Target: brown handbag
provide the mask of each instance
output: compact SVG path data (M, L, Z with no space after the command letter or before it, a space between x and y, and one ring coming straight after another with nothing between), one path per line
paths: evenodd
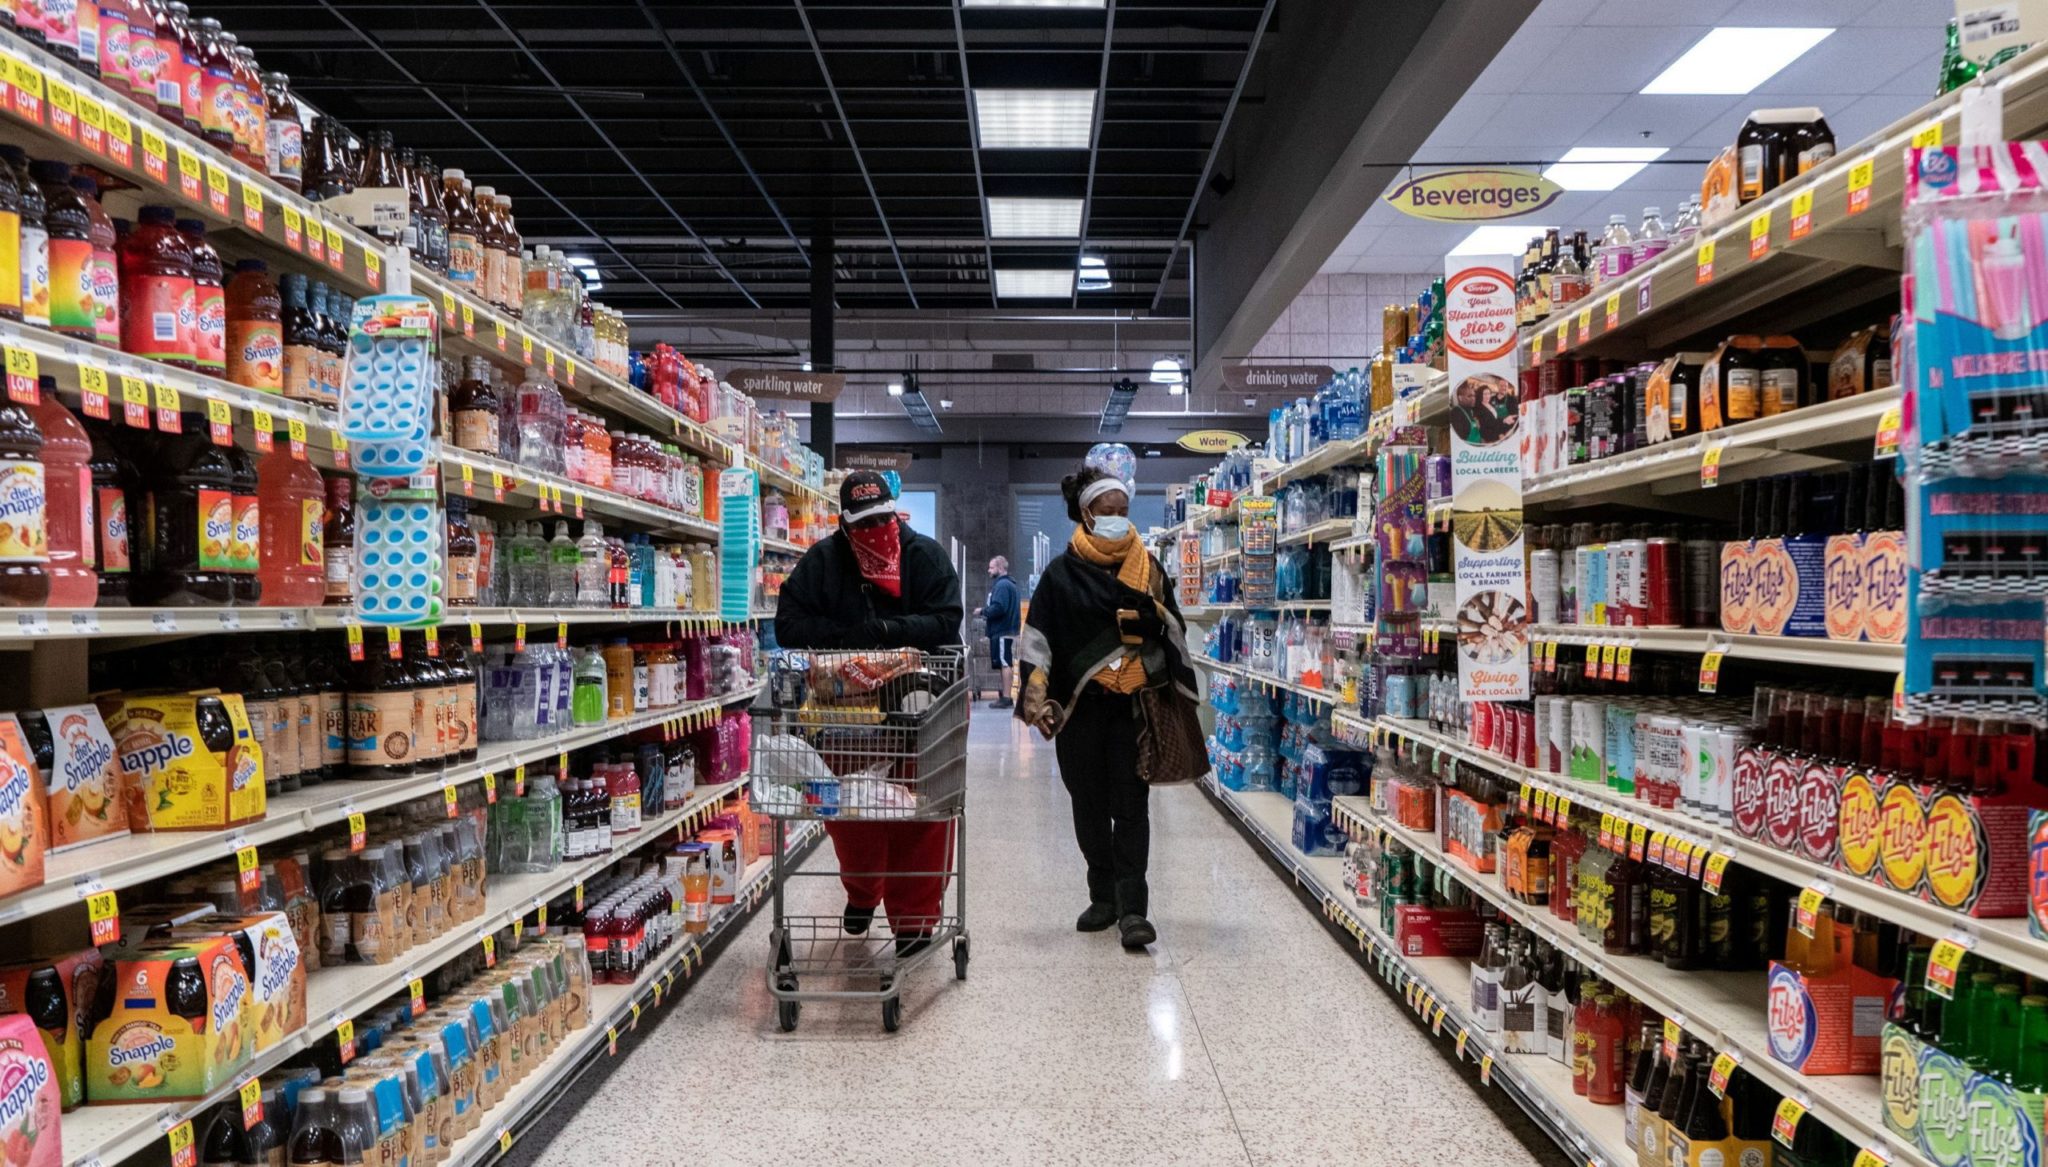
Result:
M1186 782L1208 774L1210 767L1205 738L1194 703L1168 684L1139 689L1138 776L1148 785L1166 785Z

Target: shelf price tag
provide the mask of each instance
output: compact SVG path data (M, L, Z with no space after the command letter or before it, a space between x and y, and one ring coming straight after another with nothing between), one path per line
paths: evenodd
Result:
M1917 148L1937 148L1943 146L1943 127L1940 120L1936 119L1914 133L1910 141L1910 145Z
M324 224L324 233L327 250L327 261L330 267L340 271L345 265L345 239L338 225L332 222Z
M1465 1055L1466 1048L1469 1041L1469 1031L1461 1028L1456 1035L1455 1044L1455 1051L1460 1062Z
M508 337L506 325L502 320L493 320L496 349L501 353L506 352Z
M260 872L257 850L255 845L244 843L235 848L235 858L240 890L246 894L252 894L260 888L262 876Z
M304 239L303 234L304 220L296 207L287 203L281 205L281 216L284 227L285 245L294 251L304 251Z
M1542 338L1540 333L1531 337L1530 344L1530 362L1532 366L1541 362Z
M1725 1097L1727 1084L1740 1060L1739 1055L1731 1052L1719 1052L1713 1061L1707 1085L1716 1098Z
M523 797L526 790L526 767L523 762L515 766L513 774L513 788L515 796ZM561 774L566 779L567 772L566 767L562 767Z
M1701 882L1704 891L1710 895L1718 895L1725 879L1725 873L1731 861L1731 856L1723 851L1710 854L1705 863L1704 874Z
M533 363L533 339L531 335L521 335L521 354L523 363L530 367Z
M498 1134L497 1140L501 1154L509 1153L513 1143L513 1139L509 1129L501 1129Z
M365 654L362 626L352 622L345 626L345 636L348 648L348 654L351 661L360 662L364 660Z
M506 484L502 472L494 470L490 473L494 497L494 501L500 502L504 501Z
M39 381L40 375L38 358L34 353L24 348L8 346L5 352L5 371L6 393L9 400L21 404L36 406L40 402Z
M1646 853L1646 862L1654 866L1664 866L1668 840L1664 832L1660 831L1650 831Z
M105 155L108 150L105 139L106 125L106 106L101 102L82 93L79 98L79 138L81 143L96 154Z
M133 169L133 127L127 116L115 108L109 105L106 110L108 156L116 163L124 168Z
M1577 314L1576 320L1579 343L1583 345L1592 338L1592 309L1589 305L1580 309Z
M557 629L557 645L558 649L566 649L568 645L568 627L566 621L559 621Z
M565 356L565 384L574 389L576 377L576 364L574 356Z
M1604 327L1605 331L1613 331L1620 325L1621 297L1619 293L1615 292L1608 295L1605 300L1604 309L1605 320Z
M1682 1021L1674 1017L1668 1017L1663 1020L1662 1032L1663 1056L1668 1060L1675 1060L1678 1053L1678 1047L1682 1034Z
M1618 646L1615 653L1615 672L1614 679L1619 682L1625 682L1629 681L1631 674L1633 646L1625 643Z
M1639 862L1645 858L1647 849L1649 832L1647 827L1641 823L1629 823L1629 854L1632 859Z
M555 374L556 352L550 347L544 347L544 371L548 377L553 378Z
M43 74L40 69L25 60L13 59L10 64L10 76L13 92L13 107L18 117L35 124L40 124L42 117L43 85Z
M453 819L459 816L459 792L454 784L445 784L443 790L444 804L446 811L446 817Z
M171 1167L194 1167L197 1160L193 1124L190 1119L182 1119L167 1128L167 1135Z
M495 934L487 932L481 932L479 936L487 968L496 966L496 949Z
M1613 641L1599 646L1600 659L1599 668L1599 678L1607 680L1615 679L1615 675L1618 647Z
M465 302L460 305L460 312L464 337L473 339L475 334L475 318L473 306Z
M1556 672L1558 641L1549 641L1544 644L1544 671L1548 673Z
M252 1128L262 1121L263 1115L261 1080L252 1074L237 1090L245 1130Z
M1489 1054L1482 1057L1480 1063L1480 1080L1483 1085L1490 1085L1492 1069L1494 1062L1493 1056Z
M154 381L152 387L156 411L156 427L161 433L182 434L181 397L177 387L164 381Z
M616 1027L607 1027L606 1032L608 1054L615 1057L617 1053L618 1034Z
M100 420L108 420L110 416L110 387L106 369L82 360L78 365L83 411L87 416Z
M254 231L263 231L265 221L263 196L260 189L252 183L245 181L241 185L242 218L245 226Z
M302 419L295 417L287 418L288 446L291 457L297 460L304 461L306 457L307 427Z
M1851 165L1848 171L1846 213L1853 216L1863 213L1869 208L1874 175L1875 156L1871 155L1860 159Z
M50 128L57 134L69 140L76 140L78 125L78 92L53 76L48 79L48 95L50 110Z
M1556 797L1555 809L1556 821L1560 824L1568 823L1572 807L1572 802L1569 796L1559 792Z
M1600 817L1600 830L1598 841L1600 847L1611 850L1615 848L1615 818L1611 813L1603 812Z
M483 651L483 636L480 622L472 621L469 624L469 634L472 653L480 655Z
M366 817L360 812L350 809L347 815L347 823L349 834L349 849L351 853L358 853L366 847Z
M1789 239L1795 242L1805 238L1812 230L1813 189L1809 187L1796 193L1792 198L1790 212Z
M1853 1162L1851 1167L1889 1167L1890 1161L1882 1152L1871 1148L1860 1148Z
M1883 459L1898 456L1902 429L1902 404L1893 404L1884 411L1880 418L1875 439L1874 459Z
M210 437L213 443L220 446L231 446L233 442L233 417L231 408L227 402L216 399L208 399L206 403Z
M97 946L113 943L121 937L117 894L113 890L104 888L96 877L87 877L79 883L81 894L85 899L92 943Z
M160 185L168 183L168 147L165 139L147 123L143 123L140 134L144 157L145 175Z
M441 293L443 312L443 321L444 327L451 329L455 326L457 319L457 301L453 291L445 290Z
M1808 939L1812 939L1815 934L1819 911L1826 898L1826 891L1822 886L1814 885L1802 889L1798 897L1795 915L1795 928L1800 934Z
M1518 799L1522 814L1527 815L1532 814L1533 793L1529 784L1525 782L1519 784L1518 793Z
M364 261L366 282L373 291L381 288L381 258L375 250L366 248L364 254Z
M1708 445L1702 453L1700 467L1700 484L1703 489L1717 487L1725 442L1715 442Z
M1557 351L1562 354L1568 345L1569 337L1569 319L1561 319L1556 326L1554 334L1555 343Z
M387 643L387 657L394 660L401 659L402 653L402 635L399 627L391 626L385 628Z
M335 1029L341 1063L345 1064L354 1058L356 1053L355 1042L355 1028L352 1019L343 1018L338 1020Z
M1710 283L1714 277L1714 269L1716 246L1715 241L1709 240L1698 245L1696 253L1696 267L1695 280L1696 286Z
M203 169L200 158L192 149L179 143L176 147L178 168L178 185L181 196L188 201L198 203L203 197Z
M1753 261L1763 258L1769 252L1771 227L1771 212L1765 208L1750 219L1748 258Z
M1715 650L1704 653L1701 663L1698 686L1700 692L1710 694L1717 690L1719 674L1725 654L1721 651Z
M1773 1117L1771 1128L1772 1137L1787 1148L1792 1147L1798 1124L1807 1112L1807 1107L1796 1098L1788 1096L1782 1099Z
M218 216L225 217L230 213L230 187L226 170L210 159L204 162L204 172L207 191L207 200L209 208Z
M486 772L482 780L485 792L487 804L495 804L497 800L497 782L495 773Z
M517 621L515 625L514 647L515 653L525 651L526 639L526 625L524 621Z
M1937 941L1930 952L1924 986L1928 991L1946 1000L1953 1000L1961 963L1969 947L1966 937L1953 936Z

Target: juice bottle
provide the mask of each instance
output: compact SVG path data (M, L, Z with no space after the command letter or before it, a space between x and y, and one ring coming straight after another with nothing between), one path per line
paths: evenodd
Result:
M141 208L136 224L120 245L122 348L129 354L162 361L180 368L194 368L193 335L181 325L181 317L190 316L195 295L190 242L175 229L175 213L171 207L151 205Z
M323 283L316 281L309 286L309 317L312 329L308 368L310 401L323 407L338 408L339 401L338 384L334 379L335 371L331 366L333 319L328 315L331 290Z
M308 279L300 273L285 273L278 278L282 353L281 391L290 400L317 401L319 397L316 385L316 364L320 358L318 324L308 304Z
M303 130L299 107L291 91L288 75L280 72L263 74L264 98L264 167L272 180L294 192L300 192L305 162Z
M234 154L237 144L237 98L232 63L222 40L223 27L216 18L207 17L199 20L195 36L196 60L200 90L198 112L201 136L209 144L226 153Z
M237 158L253 168L260 170L266 166L266 95L253 50L249 46L238 44L233 34L226 34L223 39L231 55L237 95L238 139Z
M43 439L30 407L8 400L0 403L0 606L33 607L46 605L50 591L46 521L47 497L45 469L41 460Z
M283 391L285 355L281 293L263 260L245 259L236 261L236 272L225 293L225 340L227 379L243 387L273 392Z
M45 522L48 551L49 605L56 607L95 607L99 595L94 514L95 494L92 479L92 442L76 417L58 401L54 377L41 377L39 405L33 407L35 421L43 436L42 458L46 498Z
M207 239L204 222L194 219L181 219L176 222L177 230L186 237L191 248L194 289L193 322L193 351L198 371L217 377L224 376L226 365L224 270L220 256Z
M522 239L516 227L512 213L510 195L498 194L496 200L504 234L507 256L500 292L506 309L511 316L518 318L523 317L524 266L521 257Z
M475 606L478 601L478 549L476 536L470 525L465 499L450 497L447 501L446 533L449 571L446 602L450 606Z
M311 124L311 141L305 145L302 184L303 191L311 200L318 201L348 193L354 187L334 124L325 115L316 115Z
M182 418L182 434L160 436L154 448L155 462L146 473L141 571L133 587L133 598L140 604L170 606L227 606L234 601L231 548L235 518L235 467L224 448L211 444L203 417L189 413Z
M326 502L322 537L325 578L325 602L329 604L352 604L354 599L353 578L353 551L355 540L355 512L353 504L353 477L347 474L325 476Z
M183 127L183 75L180 44L180 27L166 0L150 0L154 33L151 60L153 67L149 74L152 85L150 97L154 102L158 116L174 127ZM131 57L134 51L134 35L131 30ZM138 100L147 100L138 92Z
M45 0L43 5L47 37L51 52L66 63L95 79L100 76L99 61L100 33L98 5L92 0Z
M476 186L473 192L475 211L478 223L479 261L474 287L479 297L496 307L503 307L501 300L504 265L505 238L497 211L494 188L490 186Z
M260 578L261 511L258 476L254 456L238 447L223 447L233 470L233 521L230 534L229 553L233 578L234 603L255 605L262 598Z
M488 362L484 357L466 357L464 377L449 394L448 401L454 424L454 444L463 449L495 456L500 453L500 400L492 379Z
M38 47L43 47L47 44L41 0L13 0L0 7L6 9L9 17L7 23L21 38Z
M70 185L71 168L63 162L38 161L30 163L30 175L44 202L49 285L47 307L49 326L62 336L90 341L96 339L97 310L93 298L94 262L93 217L84 200Z
M191 17L189 5L180 0L170 0L166 5L176 37L176 49L171 58L179 88L179 123L189 133L199 135L203 133L201 114L203 103L203 54L196 25Z
M258 469L258 499L260 531L258 580L263 603L275 606L307 607L321 605L326 599L326 574L324 549L325 489L320 472L307 461L291 457L286 446L280 444L263 457Z
M128 94L131 81L129 58L130 24L134 8L132 0L100 0L96 4L98 24L98 68L100 76L114 92ZM81 0L91 5L95 0Z
M91 300L94 311L94 341L117 350L120 344L119 285L116 232L112 220L100 204L98 183L86 176L73 173L68 185L82 202L91 221L89 233L92 244Z
M11 166L0 164L0 318L17 321L22 320L22 294L25 282L22 277L22 188Z
M448 219L449 247L447 274L451 281L471 291L476 289L482 260L480 236L481 226L466 188L466 177L461 169L450 168L442 172L442 203Z
M12 169L20 194L20 293L23 321L45 327L50 324L50 297L49 240L45 219L47 205L44 193L30 173L26 152L17 146L0 146L0 158Z
M93 502L95 559L98 573L98 606L128 606L133 569L130 517L137 512L135 500L139 489L135 469L115 444L112 424L87 418L83 424L91 443L90 473L94 498Z

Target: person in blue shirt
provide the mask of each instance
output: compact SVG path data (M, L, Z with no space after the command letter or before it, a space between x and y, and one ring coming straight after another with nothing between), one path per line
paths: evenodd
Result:
M999 698L989 705L994 709L1009 709L1014 705L1010 694L1013 645L1021 624L1021 601L1018 587L1010 576L1007 558L998 554L989 561L988 570L991 581L987 601L977 614L984 619L989 640L991 666L999 672Z

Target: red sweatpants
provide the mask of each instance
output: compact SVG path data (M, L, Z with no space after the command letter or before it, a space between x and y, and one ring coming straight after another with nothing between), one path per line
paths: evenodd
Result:
M952 825L949 821L909 822L826 822L825 829L833 840L850 906L864 908L885 907L892 930L899 935L932 930L941 914L947 876L943 874L903 875L885 874L899 872L943 873L952 867Z

